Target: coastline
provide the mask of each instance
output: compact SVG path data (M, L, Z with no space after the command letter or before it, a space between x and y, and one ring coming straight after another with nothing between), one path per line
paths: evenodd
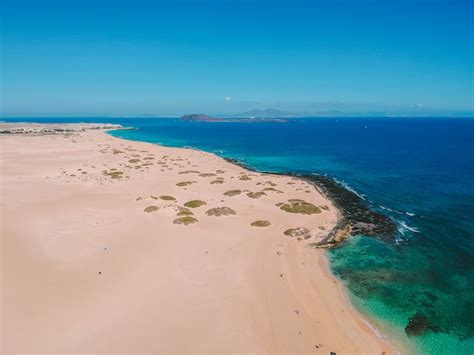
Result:
M287 351L287 352L321 352L326 353L330 351L343 352L364 352L380 353L381 351L394 352L393 347L386 340L379 339L372 329L370 329L362 315L352 305L344 292L347 292L340 281L331 272L324 251L318 250L304 246L305 244L314 243L316 237L314 232L311 240L305 240L299 242L294 239L292 240L282 234L280 237L272 237L271 233L275 233L274 229L271 233L264 228L258 228L257 234L255 230L247 226L244 233L245 237L258 238L262 236L273 238L267 241L242 241L240 235L231 235L231 239L235 237L235 244L228 248L239 248L242 247L243 249L237 256L244 258L247 253L252 253L254 260L249 261L249 264L244 267L249 273L242 273L241 269L242 265L230 265L237 268L230 271L232 275L230 276L233 287L237 287L233 290L243 298L240 299L241 302L246 302L248 309L232 309L231 305L237 306L232 299L233 293L221 289L216 281L228 281L225 275L229 270L218 266L219 262L225 262L229 255L222 256L204 262L194 254L195 248L201 245L195 241L187 241L195 247L185 250L184 260L189 263L189 259L193 259L193 262L188 267L201 269L201 272L218 273L218 277L211 280L211 285L204 275L196 274L194 270L183 269L179 271L182 273L191 273L187 275L186 281L192 280L203 293L206 288L200 288L203 284L212 287L215 292L225 295L228 303L222 305L224 314L231 316L232 322L224 323L224 328L229 328L221 334L222 343L212 345L210 338L202 345L203 335L201 330L200 337L191 334L191 330L194 330L204 314L207 314L212 308L210 304L207 306L211 308L201 309L201 307L189 309L190 313L196 312L190 323L187 332L183 333L187 337L190 337L188 344L179 343L178 338L171 336L166 345L153 343L153 334L150 334L149 330L144 331L147 334L139 336L137 333L133 339L117 340L115 344L107 344L97 338L97 334L102 336L112 329L118 330L110 324L101 324L102 328L99 325L95 332L88 332L85 328L81 330L82 341L86 340L95 347L87 348L79 338L72 344L81 350L116 351L116 347L132 349L140 338L149 348L142 348L149 351L168 351L172 345L179 346L183 351L196 350L192 344L201 344L203 348L199 348L200 351L230 351L231 345L243 346L242 351L277 352L277 351ZM231 170L229 163L216 155L188 148L170 148L149 143L123 140L107 134L103 131L87 131L87 132L73 133L70 137L65 138L68 143L56 141L63 139L62 135L46 135L35 139L46 138L47 142L39 142L49 149L54 146L57 152L61 151L58 148L66 148L69 154L77 154L73 158L66 156L61 164L73 160L72 165L78 165L93 152L95 161L105 160L100 158L107 157L106 164L108 165L107 174L105 175L99 173L100 179L81 180L81 176L74 176L68 168L60 167L69 173L65 178L64 174L55 170L57 164L50 160L46 173L48 173L48 179L44 177L44 167L32 166L32 170L37 169L39 175L33 177L29 183L42 181L36 185L46 187L47 184L52 184L56 190L69 184L78 186L73 186L73 190L89 191L97 189L101 190L107 190L109 198L113 198L112 192L118 193L114 185L122 185L120 189L123 194L125 192L129 198L134 193L145 186L145 181L154 187L153 174L157 174L168 183L168 180L176 180L177 175L169 176L167 167L164 172L153 171L153 170L160 170L156 164L134 169L130 172L131 183L129 184L123 178L114 178L114 176L118 176L117 172L112 171L111 164L117 164L117 160L124 152L116 154L114 150L123 149L118 147L131 146L133 150L139 152L140 150L153 154L155 163L159 156L166 152L175 159L189 159L190 165L198 165L200 170L209 168L202 165L217 164L219 167L225 166L227 171ZM280 197L274 197L279 194L269 195L261 199L241 201L236 205L241 207L252 201L252 207L262 211L261 216L268 212L273 226L281 222L281 226L285 225L288 221L297 220L300 224L310 223L313 230L317 227L313 219L302 218L308 216L284 215L274 205L274 201L285 201ZM7 301L10 307L3 324L7 324L12 320L13 326L7 328L6 334L5 350L10 351L20 346L18 342L20 340L18 332L21 322L13 322L13 316L23 318L20 309L22 307L21 301L26 299L15 299L15 287L8 292ZM141 208L134 208L131 215L139 220L141 224L151 223L151 227L161 227L161 222L168 220L168 224L162 227L184 239L191 229L206 221L200 214L198 217L200 222L194 226L177 226L170 223L173 215L176 212L174 208L161 204L157 213L159 214L164 211L159 224L156 225L143 218L148 218ZM26 203L18 193L9 189L18 187L14 180L20 180L18 173L25 173L19 164L4 166L7 167L8 181L2 181L2 188L8 196L2 204L2 210L6 207L10 218L17 211L15 208L11 209L11 205L16 205L16 207L23 208L22 203ZM334 207L333 202L329 200L319 192L306 193L308 188L305 184L301 191L292 191L291 199L295 195L299 198L305 196L312 202L318 202L320 206L325 203L328 205L329 219L321 220L319 223L325 223L326 228L330 226L335 227L338 210ZM276 184L280 181L293 182L292 177L273 178L268 174L252 171L241 167L232 171L232 176L235 177L239 182L232 182L233 186L243 186L245 179L242 181L238 177L240 173L253 179L262 179ZM32 348L27 348L35 345L49 350L63 351L68 349L66 344L46 344L47 336L52 334L37 330L40 334L30 334L31 344L22 345L22 350L32 350ZM20 284L8 276L13 271L7 268L14 265L18 266L18 261L12 262L11 256L6 260L7 276L6 281L8 286L20 286L31 292L36 289L30 284ZM153 247L147 252L139 247L130 253L124 249L115 261L119 264L121 259L125 257L133 264L133 256L137 257L142 253L149 255L151 250L154 250L156 241L154 239L150 245ZM79 259L84 256L76 255L77 252L75 249L82 246L84 242L78 238L74 242L72 250L68 241L63 238L57 239L49 244L60 243L64 241L63 247L70 253L69 255ZM7 160L11 162L17 151L23 146L10 141L5 146L6 148ZM107 230L111 224L113 232L119 232L120 230L117 226L126 227L113 217L111 221L96 222L97 224L104 224L102 232ZM207 237L208 249L214 248L223 242L216 238L218 234L214 234L210 237L197 231L198 236ZM182 192L189 187L173 190L175 196L181 202L187 195L198 195L204 191ZM47 259L52 260L63 266L65 256L58 254L63 248L58 247L53 255L49 254ZM283 268L279 276L276 272L269 274L265 264L260 264L260 257L265 257L269 265ZM81 221L74 221L74 228L81 228L85 220L86 224L93 224L94 218L90 212ZM3 226L11 235L16 235L17 226L10 219L5 219L7 227ZM179 251L182 245L174 241L166 241L165 247L175 252ZM288 310L287 307L291 306L281 302L293 301L304 307L304 310ZM243 229L242 222L236 220L240 218L241 210L237 210L237 217L229 217L230 219L234 218L236 224L232 224L233 227ZM114 307L107 314L115 315L116 318L121 311L121 306L128 304L122 299L123 303L120 306ZM32 153L37 154L36 152L32 152L30 147L20 153L31 163ZM216 232L232 234L228 226L222 224ZM266 289L262 295L253 288L264 282ZM52 326L50 319L38 317L36 326L43 324L45 322ZM162 257L170 262L163 265L169 267L165 270L170 271L169 269L174 263L173 259L168 256L162 255ZM254 307L256 306L255 301L259 300L266 304L266 311ZM108 292L106 289L101 289L102 286L95 281L92 290L100 290L99 293ZM191 191L192 187L201 184L206 177L199 179L194 177L189 180L199 180L196 184L189 184ZM283 189L285 187L283 194L286 198L290 190L289 187L281 184L277 187ZM86 291L92 291L87 287L85 289L75 284L69 286L79 287L74 290L87 293ZM183 287L189 292L194 288L188 289L186 284L176 285L176 290L182 290ZM124 239L123 235L120 241L129 247L136 244ZM257 275L253 275L252 267L257 266L266 270L257 272ZM218 315L208 316L217 324L222 321ZM152 286L145 286L148 291L159 297L156 290ZM289 283L282 288L280 285L283 279L286 283L286 275L290 276ZM52 218L51 211L43 211L43 218ZM249 331L258 332L258 337L247 332L241 332L242 326ZM221 220L225 220L228 217L225 216L216 219L213 224L221 224ZM56 331L55 336L62 334L57 324L53 325ZM131 185L134 184L134 191L126 191L126 184ZM333 308L329 313L322 308L322 304ZM222 175L227 182L230 182L231 176L224 173ZM51 306L48 302L40 301L36 305ZM168 306L178 307L171 300L161 300L169 302ZM97 259L97 252L91 250L92 259ZM156 266L156 260L147 260L146 263ZM143 320L132 319L132 323L142 324ZM147 204L159 204L148 197ZM169 167L175 164L180 165L180 160L176 160L169 164ZM84 283L90 284L83 274L80 277ZM189 322L189 318L181 316L181 322ZM312 338L315 336L321 339L316 345ZM242 282L248 282L243 291L240 289ZM6 249L17 242L9 240ZM203 298L209 302L212 300L215 301L214 297L207 298L209 295ZM108 213L113 214L115 211L113 206L106 206L112 209ZM145 283L150 281L147 278L138 278ZM120 277L116 276L115 282L123 282ZM27 234L20 233L20 238L27 238ZM46 155L40 158L45 159L55 158ZM58 233L63 236L68 234L63 230ZM102 260L95 260L99 265L104 265ZM51 197L45 196L40 192L40 199ZM287 286L292 287L291 292L287 294ZM253 216L245 216L247 223ZM274 279L269 280L268 278L271 275L276 274ZM130 153L129 160L133 160L132 155L138 153ZM115 271L127 272L119 267ZM278 299L268 299L270 294ZM152 299L147 298L142 301L151 302ZM243 248L242 243L249 243L249 245ZM319 329L321 327L318 325L321 322L325 329ZM213 332L222 332L222 330L213 329ZM188 179L184 173L182 181ZM262 202L267 199L272 200L270 204L268 202ZM220 253L217 249L208 251ZM170 321L175 315L169 314ZM41 238L33 242L41 243ZM22 271L32 271L30 267ZM128 282L137 278L127 278ZM107 150L107 153L101 153L100 150ZM7 137L8 141L16 137ZM71 226L67 222L64 222L65 226ZM172 274L172 276L183 276L179 274ZM287 310L291 315L283 314ZM334 333L343 331L343 334L334 334ZM245 339L243 345L239 339ZM77 143L82 143L78 150ZM46 290L43 297L49 294ZM242 315L249 316L252 321ZM23 136L27 141L30 137ZM218 197L210 194L208 197ZM304 268L300 268L301 264L306 266ZM170 328L160 328L167 331ZM89 149L86 153L84 146ZM31 198L33 200L36 197L34 194ZM208 270L210 264L214 266ZM84 307L80 301L78 305ZM63 273L61 270L55 270L60 273ZM256 247L256 249L250 249L249 247ZM283 263L281 261L283 258L286 258ZM220 174L214 174L213 178ZM336 313L338 306L340 311ZM306 318L301 322L300 318ZM290 330L290 326L296 328ZM27 254L16 254L22 256ZM42 257L36 254L35 257ZM168 276L171 283L171 276ZM121 285L120 290L124 291ZM334 298L334 295L337 295L337 299ZM122 328L118 333L123 332ZM86 255L86 260L90 255ZM108 334L118 334L113 332ZM161 339L164 343L166 339ZM231 198L227 199L226 204ZM85 200L83 202L86 203L89 201ZM181 171L184 171L184 165ZM207 184L205 186L214 186ZM49 229L43 229L43 232ZM238 311L245 312L241 314ZM183 336L183 334L174 334ZM100 201L101 204L106 202ZM111 240L108 242L115 243ZM162 309L166 314L166 310ZM54 210L57 213L59 210Z
M329 200L335 206L336 222L327 236L317 243L312 243L307 246L322 251L318 257L318 262L326 277L332 282L336 283L340 298L344 301L344 305L360 322L364 326L369 328L387 347L391 353L396 354L410 353L409 347L388 337L383 331L377 328L372 319L358 310L352 303L348 288L332 273L329 260L326 254L329 249L337 247L347 239L358 234L377 235L383 238L387 238L393 235L395 224L387 217L373 211L366 207L360 195L342 186L332 178L322 175L312 175L265 171L259 171L254 169L238 159L221 157L217 153L206 152L248 171L252 172L278 176L287 176L308 181L314 186L319 193ZM195 147L168 147L171 148L182 149L201 150ZM168 146L159 143L147 143L167 147ZM137 141L114 136L113 137L130 141ZM367 223L367 218L377 220ZM357 227L346 229L348 225ZM337 196L343 191L343 196Z

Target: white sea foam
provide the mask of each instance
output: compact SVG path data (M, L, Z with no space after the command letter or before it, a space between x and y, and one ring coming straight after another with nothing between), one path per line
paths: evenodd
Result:
M415 215L408 212L404 212L392 209L388 207L382 206L384 205L379 205L378 207L384 210L385 210L399 214L406 214L410 216L411 216Z
M407 212L405 212L406 215L411 216L415 216L415 213Z
M360 198L364 200L366 200L365 195L360 194L354 189L351 186L344 182L340 181L339 181L336 179L334 179L334 180L345 188L350 191L356 195Z
M419 230L417 228L408 226L405 222L401 221L399 221L400 225L406 230L413 231L411 232L419 233ZM403 231L402 234L404 234Z

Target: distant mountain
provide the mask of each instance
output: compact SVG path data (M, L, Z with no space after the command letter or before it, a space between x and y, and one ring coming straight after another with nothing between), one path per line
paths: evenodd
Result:
M244 112L244 113L237 114L231 116L235 117L246 117L267 118L290 117L297 117L302 115L297 113L292 112L269 108L270 109L256 109Z
M277 118L270 117L266 118L248 117L239 117L233 116L232 118L228 117L229 118L216 118L209 116L205 114L189 114L181 117L183 121L211 122L286 122L286 120Z

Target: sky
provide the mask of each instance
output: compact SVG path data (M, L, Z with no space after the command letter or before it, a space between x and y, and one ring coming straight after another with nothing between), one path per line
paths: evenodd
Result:
M440 0L345 0L290 0L284 1L212 0L147 0L0 0L1 52L1 116L91 116L178 115L186 113L230 114L255 109L272 108L301 113L320 113L336 111L364 115L378 114L401 115L474 115L474 78L473 74L474 22L474 1Z

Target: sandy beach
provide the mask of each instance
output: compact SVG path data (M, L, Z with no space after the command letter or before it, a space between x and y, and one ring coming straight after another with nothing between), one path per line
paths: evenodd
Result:
M192 149L171 148L113 138L101 127L70 125L48 132L41 132L47 125L16 125L26 131L0 135L1 202L1 353L8 353L298 353L377 354L393 352L393 348L378 337L349 303L339 282L330 274L323 250L312 248L310 244L322 239L336 225L338 213L332 203L307 182L292 177L251 172L212 154ZM13 125L1 124L0 131Z

